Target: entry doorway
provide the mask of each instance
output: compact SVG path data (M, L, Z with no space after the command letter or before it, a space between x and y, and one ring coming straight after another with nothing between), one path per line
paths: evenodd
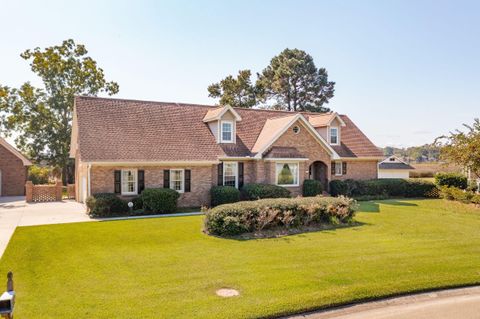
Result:
M321 182L323 187L325 191L328 191L328 167L324 162L320 161L315 161L310 165L309 170L309 178L312 179L316 180Z

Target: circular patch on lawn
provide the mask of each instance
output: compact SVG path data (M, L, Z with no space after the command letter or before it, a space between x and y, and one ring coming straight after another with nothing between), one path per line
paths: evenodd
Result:
M217 289L216 293L218 296L226 298L231 297L238 296L239 294L239 292L237 290L229 288L227 288Z

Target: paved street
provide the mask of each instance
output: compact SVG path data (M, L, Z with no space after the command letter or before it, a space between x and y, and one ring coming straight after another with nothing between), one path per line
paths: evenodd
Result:
M469 319L476 319L480 318L480 286L467 288L454 289L395 298L349 306L329 311L323 311L297 316L289 317L289 319L386 319L450 319L454 318Z
M7 245L17 226L24 226L66 223L92 221L85 213L85 209L82 204L69 200L60 202L38 203L26 203L23 197L0 197L0 258L3 253Z

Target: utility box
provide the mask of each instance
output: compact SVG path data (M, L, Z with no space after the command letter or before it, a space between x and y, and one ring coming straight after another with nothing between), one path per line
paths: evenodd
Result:
M0 315L5 317L8 318L12 318L15 301L15 292L13 291L8 291L3 293L0 297Z

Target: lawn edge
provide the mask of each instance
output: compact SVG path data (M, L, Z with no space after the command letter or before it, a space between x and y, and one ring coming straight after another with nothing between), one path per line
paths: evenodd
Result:
M480 280L475 282L466 284L459 284L445 285L436 287L415 289L414 290L398 292L373 297L369 297L354 299L350 301L335 303L325 306L307 308L303 310L299 311L286 312L277 314L270 316L264 316L256 318L258 319L287 319L293 316L303 316L312 315L320 312L338 310L371 302L385 301L394 298L404 297L418 295L426 293L440 292L455 289L475 287L480 287Z

